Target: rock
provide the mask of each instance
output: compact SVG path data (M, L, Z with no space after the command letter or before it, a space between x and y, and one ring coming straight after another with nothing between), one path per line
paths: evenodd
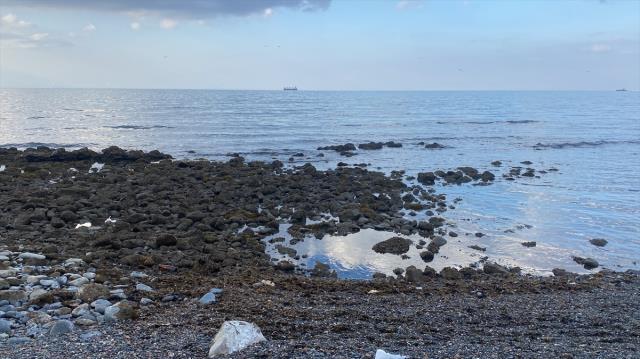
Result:
M0 293L0 300L5 300L9 302L10 304L14 305L18 305L22 302L26 301L27 299L27 295L25 291L21 290L1 290Z
M218 356L230 354L241 350L249 346L259 342L266 341L266 338L263 336L259 327L252 323L241 321L228 321L224 322L211 343L208 358L214 358Z
M591 258L585 258L574 256L573 259L575 262L583 266L585 269L589 270L597 268L599 264L595 259Z
M19 255L18 258L25 259L42 260L46 259L46 256L39 254L32 253L28 252L24 252Z
M482 252L486 251L486 247L482 247L477 245L473 245L469 246L469 248L480 251L482 251Z
M156 246L160 247L161 246L175 246L177 243L177 239L173 235L167 234L162 234L156 238Z
M90 282L89 278L81 277L70 281L69 280L69 285L80 287Z
M90 283L85 285L79 289L78 293L78 297L85 302L90 303L95 301L98 299L104 299L110 297L110 293L109 288L101 284L94 283ZM89 280L83 277L79 279L84 279ZM74 280L69 283L75 282Z
M29 301L31 304L42 305L44 304L53 302L54 298L52 293L51 293L45 289L39 288L35 288L29 295Z
M416 266L410 266L406 268L405 273L405 277L408 282L417 283L419 283L423 281L423 272L415 267Z
M400 268L395 268L392 272L398 276L402 275L404 273L404 269Z
M82 304L73 309L71 313L73 317L79 317L85 315L90 314L90 311L89 304L85 303Z
M126 320L134 319L138 317L138 314L136 308L126 301L123 301L111 306L110 306L105 309L104 318L106 322L110 322Z
M154 292L154 289L151 287L147 285L141 283L137 283L139 284L136 284L136 289L137 291L148 292Z
M382 149L382 148L384 144L381 142L371 142L367 143L359 144L358 147L359 149L368 150L377 150Z
M483 268L484 273L489 274L505 274L509 273L508 269L502 266L495 263L489 262L485 262Z
M154 300L152 300L148 298L141 298L140 300L140 304L143 305L148 305L154 302L152 301Z
M425 147L427 149L440 149L445 148L447 147L436 142L434 142L430 144L426 144Z
M295 265L289 261L281 261L277 263L276 268L277 268L283 271L294 271L295 269Z
M441 270L440 274L444 279L451 280L457 280L462 279L462 275L461 274L457 269L450 267L446 267Z
M143 279L148 277L148 275L143 272L135 271L134 271L130 273L130 275L132 278Z
M598 238L594 238L589 241L592 245L600 247L603 247L607 245L608 243L608 241L604 239Z
M337 274L335 270L331 270L330 266L321 262L316 262L312 271L311 270L311 275L315 277L336 278L337 278Z
M109 301L104 299L97 299L91 303L91 307L97 312L103 315L107 307L111 306L113 304Z
M72 332L74 328L74 324L71 321L67 320L57 320L51 327L49 331L49 335L52 336L57 336Z
M434 173L432 172L421 172L423 173L418 173L417 180L421 183L425 185L434 185L435 183L436 177Z
M530 247L534 247L538 244L534 241L529 241L527 242L522 242L521 244L522 246L530 248Z
M408 252L412 241L408 239L400 237L393 237L383 241L376 244L371 248L378 253L389 253L399 255Z
M420 253L420 256L423 261L429 263L427 262L431 262L434 258L434 253L431 253L433 252L427 250Z
M405 359L408 357L407 356L395 354L388 353L381 349L377 349L375 354L375 358L373 359Z
M4 319L0 319L0 334L4 334L11 335L12 331L11 326L11 322L9 321Z
M203 305L206 305L211 304L216 302L216 296L214 293L210 292L209 292L205 294L199 299L199 303Z
M481 175L480 178L483 182L487 182L494 181L495 179L495 175L492 173L488 171L484 171Z
M12 268L8 268L10 269L6 269L0 270L0 278L16 277L17 272L18 271Z
M496 167L498 167L502 165L502 162L498 160L494 161L492 161L491 164Z
M563 269L559 268L554 268L552 271L553 275L557 277L565 277L569 275L571 273Z
M11 287L10 283L6 280L4 279L0 279L0 290L5 290L10 288Z

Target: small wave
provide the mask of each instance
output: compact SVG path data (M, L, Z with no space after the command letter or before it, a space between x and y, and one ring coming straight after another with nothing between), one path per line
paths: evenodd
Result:
M32 117L27 117L27 120L41 119L45 119L48 117L44 116L30 116Z
M471 124L485 125L490 124L521 124L536 123L541 121L531 120L509 120L505 121L467 121L462 123Z
M584 141L574 142L552 143L548 143L546 144L540 143L535 144L537 145L531 146L535 149L557 149L570 148L593 147L602 146L606 145L625 144L640 144L640 140L600 140L598 141Z
M138 130L155 129L159 129L164 128L169 129L174 128L176 128L171 126L157 125L148 126L132 125L118 125L114 126L102 126L106 128L119 129L131 129Z
M20 149L25 148L47 147L52 148L79 148L97 146L97 144L93 143L71 143L67 144L57 143L50 143L30 142L25 143L12 143L0 144L0 147L6 148L15 147Z

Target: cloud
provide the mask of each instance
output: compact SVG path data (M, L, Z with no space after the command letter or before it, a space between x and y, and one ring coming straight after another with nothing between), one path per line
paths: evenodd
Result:
M162 19L160 23L160 26L165 29L172 29L176 27L177 25L177 21L172 19L166 18L164 19Z
M31 26L31 23L20 19L14 14L10 13L0 17L0 25L3 27L19 28L23 28Z
M135 1L125 0L58 0L54 1L48 0L3 0L4 5L19 7L44 8L51 8L65 10L76 10L109 11L140 15L146 14L175 19L200 19L221 16L245 16L257 14L265 14L266 9L283 8L304 11L316 11L325 10L330 6L331 0L192 0L139 0Z
M53 37L48 33L44 31L38 31L37 26L20 18L16 15L11 13L0 16L0 47L5 48L36 48L47 47L70 46L70 42Z
M405 10L412 9L421 8L423 4L421 0L401 0L396 3L396 9L401 10Z
M594 44L588 49L592 52L597 53L601 53L610 52L612 47L606 44L598 43L599 44Z
M92 24L90 23L86 25L83 29L84 32L92 32L96 30L96 27Z
M273 9L271 8L266 8L265 10L264 8L263 15L265 17L271 17L273 14Z
M130 28L135 31L139 30L141 26L139 22L133 22L130 24Z

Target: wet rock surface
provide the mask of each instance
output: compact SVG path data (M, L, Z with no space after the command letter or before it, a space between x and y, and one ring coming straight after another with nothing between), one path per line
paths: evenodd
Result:
M638 273L614 273L606 271L583 277L565 271L548 278L521 276L517 270L486 261L482 269L448 267L438 273L430 267L396 268L394 276L377 275L372 281L340 281L328 265L317 262L313 269L300 269L292 262L300 253L274 238L282 254L292 258L274 263L266 253L264 238L278 232L281 224L292 223L287 232L299 242L309 235L322 239L327 234L346 235L367 228L423 237L420 259L429 263L447 243L446 220L439 215L447 210L446 197L428 189L403 183L400 171L389 176L357 167L320 171L309 165L284 169L282 162L248 162L236 155L223 164L205 161L171 161L164 154L110 149L100 152L82 150L65 152L43 148L24 151L0 149L0 162L8 165L0 175L0 244L0 348L10 358L121 358L154 357L205 358L218 327L231 318L258 324L267 340L229 356L287 358L294 352L303 358L370 357L379 348L411 356L475 356L499 350L524 357L587 353L596 356L628 356L638 351L638 323L621 314L638 312ZM469 166L422 177L453 184L490 181L494 178ZM409 219L403 214L408 210L422 213L420 220ZM224 288L224 295L206 291L210 288ZM92 165L99 160L106 164L98 169ZM390 246L397 253L406 246ZM586 269L590 260L581 259Z

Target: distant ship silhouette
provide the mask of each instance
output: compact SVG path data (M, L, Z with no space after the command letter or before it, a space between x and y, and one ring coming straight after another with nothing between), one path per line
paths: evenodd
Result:
M622 88L620 89L615 90L618 92L624 92L629 91L624 88Z
M282 89L285 91L296 91L298 90L296 86L286 86Z

